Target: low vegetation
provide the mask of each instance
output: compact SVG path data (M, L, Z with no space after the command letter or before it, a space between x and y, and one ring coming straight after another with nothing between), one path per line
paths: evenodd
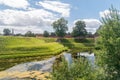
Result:
M61 63L58 65L54 65L53 67L52 78L51 76L52 80L104 80L104 76L103 73L104 75L103 69L102 71L99 67L99 69L94 67L93 69L93 65L92 67L90 63L89 65L89 61L81 57L81 58L78 59L73 61L73 63L68 65L68 63L63 59L65 58L63 58Z
M62 39L60 43L56 42L56 38L40 38L24 37L17 37L7 36L3 36L5 37L0 37L0 45L1 43L0 48L0 70L3 70L19 63L31 61L43 60L42 59L57 55L66 50L70 50L75 52L80 51L87 51L85 50L89 51L89 49L92 49L94 44L93 41L94 43L93 39L79 40L75 40L71 38L69 39Z
M68 49L66 48L68 47L65 47L61 44L56 42L55 43L53 39L49 40L49 39L47 40L43 38L43 39L36 38L32 38L26 37L27 38L21 37L12 37L8 36L10 37L0 37L0 62L1 66L0 64L0 70L3 70L14 65L22 62L26 62L36 60L40 60L44 58L59 54L60 53Z
M84 52L92 51L91 52L94 50L94 39L93 38L79 39L69 38L67 39L62 39L61 42L63 45L69 48L71 53Z

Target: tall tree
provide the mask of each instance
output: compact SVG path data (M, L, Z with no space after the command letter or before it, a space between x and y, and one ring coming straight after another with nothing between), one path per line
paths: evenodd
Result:
M48 37L49 36L49 32L48 31L44 31L43 35L44 37Z
M68 29L67 25L68 21L63 18L58 19L57 21L53 22L52 27L53 25L53 29L54 29L57 36L60 37L64 37L66 33L66 32Z
M120 80L120 16L119 11L115 9L113 7L109 9L110 14L105 16L106 17L102 18L102 22L103 24L100 30L100 33L102 49L99 55L100 55L100 59L102 60L98 60L102 63L103 68L105 69L106 75L106 77L107 75L106 80Z
M87 34L86 28L85 30L86 25L84 21L78 21L75 23L75 27L73 28L72 35L74 37L85 37Z
M5 36L10 35L11 35L11 33L10 29L5 28L3 31L3 33Z

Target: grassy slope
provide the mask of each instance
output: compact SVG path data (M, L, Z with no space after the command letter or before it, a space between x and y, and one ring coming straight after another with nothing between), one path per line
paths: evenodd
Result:
M33 38L17 37L0 37L0 70L3 70L14 65L18 64L22 62L26 62L30 61L41 60L45 58L50 57L54 55L56 55L60 53L65 50L70 49L73 53L83 51L91 51L89 50L93 49L94 45L94 40L92 39L81 40L67 39L62 39L61 43L57 43L55 38L39 38L41 39Z
M42 38L44 39L31 38L15 37L0 37L0 70L3 70L16 64L23 62L31 61L36 60L40 60L46 57L59 54L60 53L65 50L67 50L67 48L63 46L63 45L53 41L55 41L55 39L46 39Z
M70 48L72 53L81 52L92 51L94 48L94 39L92 38L82 39L78 40L80 39L76 39L70 38L72 39L63 39L61 43L65 46L69 48L69 50Z

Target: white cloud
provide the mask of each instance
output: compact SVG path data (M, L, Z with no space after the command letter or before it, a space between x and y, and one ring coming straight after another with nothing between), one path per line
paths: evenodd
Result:
M41 6L43 7L38 9L38 7L34 6L36 4L31 4L27 1L29 0L0 0L0 6L4 5L7 7L3 7L6 9L0 10L0 32L2 32L4 28L14 29L15 31L15 33L24 33L29 30L33 31L35 33L41 33L45 30L52 31L51 24L54 21L61 17L68 17L70 13L70 5L65 3L63 3L59 1L51 1L49 0L41 1ZM49 9L47 6L48 4L50 7ZM38 5L40 5L40 2L38 2ZM33 7L30 7L31 6ZM12 8L9 8L10 7Z
M83 20L81 21L85 21L86 25L86 28L88 32L90 32L95 33L97 29L98 29L101 24L101 22L99 20L95 19L82 19ZM80 19L76 20L75 19L74 23L80 20L82 20Z
M60 1L41 1L37 4L48 10L50 10L61 14L63 18L64 17L69 17L70 13L70 5L65 3L61 3Z
M102 11L99 13L100 17L103 17L104 19L105 16L110 14L110 11L109 10L106 10Z
M15 29L15 30L18 34L19 32L24 33L29 30L30 30L36 33L37 32L42 33L40 32L44 32L42 31L46 29L48 30L52 30L50 28L52 22L58 18L55 16L56 15L52 13L44 10L42 9L35 9L28 11L11 10L8 9L6 10L0 11L0 29L2 33L3 28L11 28Z
M24 9L28 7L30 5L27 0L0 0L0 4L3 5L4 5L14 8L24 8Z
M30 27L26 26L22 27L18 26L0 26L0 33L3 33L3 29L7 28L11 30L11 32L13 28L15 34L20 33L24 34L28 31L31 31L35 33L43 33L43 30L40 28L36 26L28 26Z
M15 26L49 26L50 25L52 21L56 19L54 14L53 14L42 9L38 9L30 11L25 11L11 10L7 9L7 10L0 11L0 25L4 25Z

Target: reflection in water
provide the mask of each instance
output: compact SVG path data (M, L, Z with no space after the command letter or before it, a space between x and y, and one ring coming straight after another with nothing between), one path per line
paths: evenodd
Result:
M15 71L19 72L32 71L38 71L47 72L51 72L52 70L52 66L55 60L55 57L52 57L52 58L45 60L34 62L29 62L17 65L10 68L5 71L9 72L13 72Z
M65 59L68 63L68 65L72 64L72 57L71 53L65 53L63 54L65 58Z
M82 53L77 53L78 58L79 56L87 58L90 63L94 66L95 64L95 57L94 53L89 54L88 52L80 52Z
M52 68L52 66L56 58L57 57L53 57L51 58L46 60L34 62L30 62L22 64L20 64L6 70L7 72L20 71L18 72L30 71L34 71L34 70L46 72L51 72ZM83 52L85 53L77 53L77 56L81 56L86 58L89 60L87 61L91 61L89 62L93 65L95 65L95 58L94 53L89 54L88 52ZM72 57L71 53L65 53L63 54L65 58L65 59L68 63L68 65L72 64L73 60L72 62Z
M17 71L15 72L19 72L34 71L47 72L51 72L52 70L53 63L55 62L56 57L52 57L52 58L46 60L34 62L30 62L22 64L20 64L6 70L6 72L7 72L11 73ZM77 53L77 58L78 56L81 57L81 56L87 58L94 67L95 65L94 61L95 63L95 58L94 53L89 54L88 52L83 52L85 53ZM73 60L72 59L72 54L70 53L64 53L63 55L65 59L68 63L68 67L71 63L72 65ZM3 80L7 80L9 79L5 79ZM13 80L12 78L11 80Z
M88 52L80 52L82 53L77 53L76 57L77 56L78 57L82 57L87 58L91 65L92 64L94 67L95 65L95 57L94 53L89 54ZM72 64L72 57L71 53L65 53L63 54L65 58L65 59L68 63L68 65Z

